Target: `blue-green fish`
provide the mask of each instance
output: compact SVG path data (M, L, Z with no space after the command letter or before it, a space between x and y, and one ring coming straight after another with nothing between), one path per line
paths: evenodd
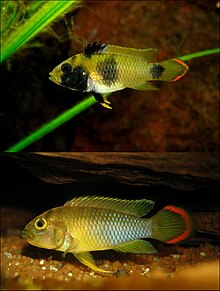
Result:
M62 206L51 209L38 216L26 225L21 235L31 244L38 247L57 250L65 253L71 253L82 263L86 265L95 271L111 273L98 267L89 251L113 249L121 252L151 254L157 252L149 241L143 240L143 238L153 238L169 244L177 243L185 239L191 234L192 226L191 218L184 209L170 205L165 207L150 218L142 218L154 207L154 202L146 199L138 200L125 200L112 198L93 196L87 196L72 199Z

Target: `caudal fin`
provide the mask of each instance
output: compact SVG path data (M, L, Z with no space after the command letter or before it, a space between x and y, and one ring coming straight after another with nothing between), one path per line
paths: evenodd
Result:
M175 58L173 59L172 59L160 62L161 67L162 65L163 71L159 79L161 81L167 81L174 82L178 80L184 76L187 72L189 68L186 63L185 64L182 60Z
M174 244L184 240L191 234L192 230L192 222L191 218L187 212L182 208L170 205L168 205L161 210L151 218L152 226L152 238L171 244Z

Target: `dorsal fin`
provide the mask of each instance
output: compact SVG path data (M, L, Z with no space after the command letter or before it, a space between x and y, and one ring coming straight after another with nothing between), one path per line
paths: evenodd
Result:
M125 47L101 43L94 42L92 45L88 44L84 51L85 56L90 58L94 53L106 53L120 55L124 55L142 58L148 61L149 62L153 62L156 60L157 50L158 49L152 48L144 49L140 49Z
M96 208L100 208L113 210L118 211L140 217L147 214L153 207L154 206L154 202L150 200L143 199L139 200L129 200L113 198L94 196L86 196L82 197L78 197L66 202L63 206L80 206Z
M111 45L106 45L101 52L102 53L108 53L121 55L125 55L143 58L147 60L149 62L153 62L156 60L157 50L158 49L153 48L143 49L139 49L126 47Z
M88 44L84 49L84 55L89 58L95 53L101 53L103 50L107 45L103 43L99 43L95 42L93 43L91 44L93 45Z

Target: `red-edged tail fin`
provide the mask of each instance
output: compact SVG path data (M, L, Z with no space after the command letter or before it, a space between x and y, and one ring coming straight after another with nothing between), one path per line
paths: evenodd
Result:
M165 81L174 82L178 80L184 76L187 72L189 68L188 65L181 60L177 58L174 58L172 59L160 62L160 64L164 69L162 74L160 78L158 79L161 81Z
M191 218L187 212L182 208L170 205L168 205L161 210L151 218L152 224L152 238L171 244L174 244L184 240L191 234L192 230L192 222Z

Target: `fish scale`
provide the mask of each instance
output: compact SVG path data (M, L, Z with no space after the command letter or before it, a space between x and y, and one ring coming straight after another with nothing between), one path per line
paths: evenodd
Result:
M71 217L72 221L73 221L71 234L77 239L85 241L81 244L81 248L85 251L88 247L88 243L90 250L99 250L103 249L112 248L113 245L120 244L128 240L133 240L142 237L146 237L150 235L150 227L146 228L146 221L141 219L135 219L134 217L130 216L120 213L113 213L108 210L103 211L103 210L96 209L96 211L91 208L89 209L87 208L80 207L72 212ZM84 238L88 238L88 241Z
M150 68L147 61L136 57L124 56L119 56L110 54L107 59L105 54L98 54L94 55L89 64L90 68L93 72L93 80L106 92L114 92L116 89L124 87L124 83L128 87L132 87L139 83L145 82L147 78L152 78L149 73ZM86 58L82 59L82 66L88 69L88 62ZM99 66L101 62L102 66ZM132 66L130 65L132 61Z

